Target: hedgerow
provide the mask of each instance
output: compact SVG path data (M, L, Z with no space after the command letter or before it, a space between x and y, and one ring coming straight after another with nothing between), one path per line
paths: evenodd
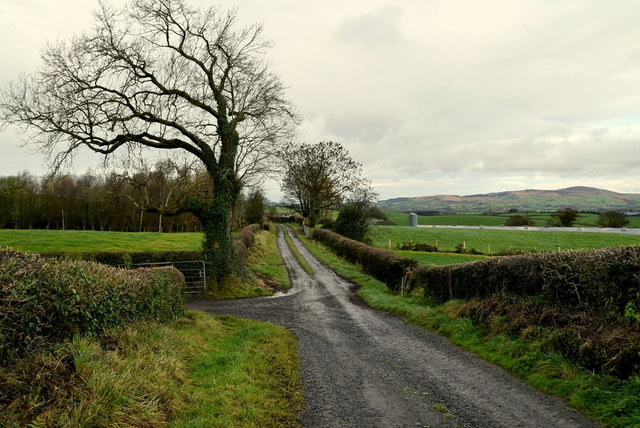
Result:
M506 293L524 296L541 296L546 303L582 308L598 313L615 316L624 316L630 313L640 314L640 246L609 249L534 254L493 258L466 264L445 266L426 266L415 269L411 282L412 288L422 289L424 294L440 302L455 298L480 298L502 293Z
M55 259L47 259L40 256L3 249L0 253L0 363L4 365L33 348L44 344L62 342L76 335L93 334L130 322L147 320L170 321L182 315L184 308L184 277L177 269L170 267L151 269L124 270L92 262Z
M361 265L364 271L386 284L390 289L397 290L400 286L401 282L406 273L417 266L417 261L399 256L390 251L370 246L361 242L346 238L334 232L324 229L313 229L312 238L321 242L333 249L338 255L353 263Z
M135 264L188 261L199 260L203 260L203 255L202 251L164 251L152 252L147 252L52 252L40 253L41 256L48 258L57 258L71 260L78 260L91 261L112 266L123 266L130 267Z

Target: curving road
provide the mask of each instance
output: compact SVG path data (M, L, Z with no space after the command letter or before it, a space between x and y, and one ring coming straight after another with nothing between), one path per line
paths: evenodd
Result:
M303 391L307 408L304 418L304 427L593 427L599 426L565 405L561 400L534 391L502 370L451 344L444 338L402 322L399 318L370 309L355 295L353 286L320 263L289 230L296 245L316 273L310 277L299 266L287 247L280 228L278 245L291 278L292 288L288 293L266 298L220 301L194 298L188 301L187 307L215 314L226 314L276 323L293 331L298 338L302 365Z

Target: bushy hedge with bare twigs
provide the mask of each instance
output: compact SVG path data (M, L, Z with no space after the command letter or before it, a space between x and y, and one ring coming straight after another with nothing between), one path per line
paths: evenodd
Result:
M57 259L47 259L40 256L5 249L0 251L0 364L6 364L30 349L44 344L61 342L79 334L92 334L127 323L141 320L170 321L182 315L184 308L184 277L177 269L169 267L150 269L124 270L88 261L68 261Z
M407 271L414 269L418 265L415 260L402 257L390 251L370 246L361 242L346 238L334 232L324 229L313 229L312 239L319 241L328 246L338 255L353 263L361 265L364 271L368 273L387 285L391 289L395 290L399 289L401 282Z
M144 252L52 252L40 253L40 255L46 258L56 258L70 260L78 260L91 261L112 266L121 266L130 267L137 264L167 262L193 261L203 259L203 251L160 251L156 252L146 251Z
M640 314L640 246L597 250L534 254L492 258L471 263L450 266L420 267L414 270L411 286L421 288L425 294L440 302L455 298L481 298L500 293L506 293L525 296L541 296L546 303L587 309L595 313L622 316L630 312Z

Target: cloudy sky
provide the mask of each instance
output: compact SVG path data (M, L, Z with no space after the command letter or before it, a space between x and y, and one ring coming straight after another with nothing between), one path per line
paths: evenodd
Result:
M297 0L221 0L220 5L237 8L241 22L263 22L267 36L276 43L270 54L272 65L289 87L288 94L304 118L297 139L310 143L328 140L341 142L364 168L381 198L443 194L469 194L529 188L552 189L577 185L593 186L621 192L640 193L640 3L636 0L374 0L331 0L304 2ZM39 52L46 42L69 38L73 34L90 27L97 0L0 0L0 86L39 66ZM43 156L18 147L19 139L10 129L0 134L0 176L27 170L37 174L43 172ZM75 167L79 172L98 162L97 157L79 156ZM270 198L278 199L278 185L270 182L266 187ZM210 6L215 2L192 0L195 5Z

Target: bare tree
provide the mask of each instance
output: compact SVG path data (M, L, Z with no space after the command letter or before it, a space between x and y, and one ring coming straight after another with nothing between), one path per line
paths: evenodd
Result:
M261 167L280 141L290 138L296 119L293 106L284 96L284 87L278 76L271 72L264 56L271 44L264 39L262 25L238 26L235 13L212 8L201 10L191 7L183 0L134 0L121 11L103 3L97 14L94 28L66 43L51 44L42 53L43 66L36 74L22 77L19 82L8 86L0 95L1 118L30 132L32 141L40 146L58 166L83 146L105 155L144 147L161 150L181 150L202 161L214 190L210 201L193 200L183 208L194 213L202 222L205 232L204 249L219 279L230 271L232 252L229 223L229 213L242 188L243 181Z
M306 218L310 226L315 226L322 211L332 208L338 208L346 196L363 188L368 188L370 182L362 177L361 165L354 161L340 143L330 142L322 142L314 145L304 144L298 146L290 145L279 155L284 173L284 177L281 183L281 188L286 199L291 202L297 211Z

